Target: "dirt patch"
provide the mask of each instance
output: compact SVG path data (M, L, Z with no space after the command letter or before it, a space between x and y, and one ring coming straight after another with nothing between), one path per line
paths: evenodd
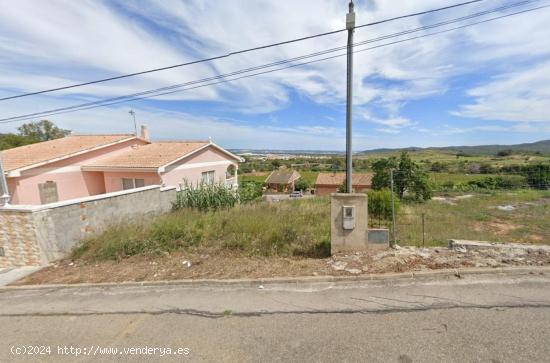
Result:
M432 200L449 204L450 205L457 205L457 203L461 200L469 199L475 196L471 194L467 194L465 195L461 195L453 197L433 197Z
M137 256L118 261L87 262L63 260L17 282L15 285L36 284L83 283L139 281L151 281L189 279L219 279L287 277L336 275L356 275L376 273L403 272L466 267L535 266L550 265L550 253L502 250L454 250L446 248L430 248L400 247L396 249L380 249L350 254L339 254L323 259L316 259L272 257L251 257L237 254L211 253L193 254L180 252L161 256Z
M543 206L550 205L550 198L542 198L535 201L521 203L520 206Z
M476 231L481 232L485 232L489 230L497 235L506 235L511 232L524 226L510 223L506 223L494 221L487 222L475 222L473 229Z

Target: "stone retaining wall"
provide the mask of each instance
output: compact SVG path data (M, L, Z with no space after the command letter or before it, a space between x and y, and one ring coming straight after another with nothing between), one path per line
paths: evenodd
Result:
M42 265L65 256L80 240L103 231L107 226L152 215L169 212L176 197L176 188L162 188L158 186L149 186L141 188L38 206L9 206L0 208L0 246L4 251L4 256L0 256L0 267L8 267L28 265Z

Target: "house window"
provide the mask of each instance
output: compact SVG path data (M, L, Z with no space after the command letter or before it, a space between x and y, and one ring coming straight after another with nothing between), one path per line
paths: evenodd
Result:
M144 179L124 178L122 178L122 184L123 190L127 190L131 189L138 188L145 186Z
M201 179L202 183L209 184L210 184L214 183L215 179L215 171L211 170L213 171L202 172L201 177Z
M57 186L55 182L51 181L45 181L47 182L38 184L39 191L41 203L42 204L54 203L59 201L58 194Z
M144 187L145 185L144 179L134 179L134 183L136 188Z

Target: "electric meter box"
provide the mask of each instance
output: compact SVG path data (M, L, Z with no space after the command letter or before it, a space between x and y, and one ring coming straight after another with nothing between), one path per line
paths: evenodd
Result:
M342 206L342 213L343 229L348 230L352 230L355 228L356 224L356 215L355 206Z

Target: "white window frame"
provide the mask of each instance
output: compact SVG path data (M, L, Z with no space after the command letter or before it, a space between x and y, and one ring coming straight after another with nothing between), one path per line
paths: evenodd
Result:
M121 178L122 188L124 190L129 190L133 189L138 188L137 183L138 180L143 182L143 185L139 187L144 187L145 185L145 179L141 178ZM131 181L132 185L132 187L130 188L125 188L125 180Z
M215 181L215 170L210 170L201 173L201 183L206 184L213 184Z

